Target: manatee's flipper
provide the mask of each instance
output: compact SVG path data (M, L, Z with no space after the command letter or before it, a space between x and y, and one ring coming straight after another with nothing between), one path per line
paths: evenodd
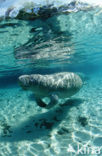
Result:
M50 97L50 102L51 103L47 104L41 100L42 99L37 97L35 98L38 105L39 106L43 108L49 109L56 105L58 102L58 96L56 94L52 94L48 97Z
M50 100L51 100L49 104L47 105L46 106L47 109L49 109L56 105L58 102L58 96L56 94L52 94L51 96L50 94Z
M36 98L36 100L37 104L41 107L46 108L47 105L39 98Z

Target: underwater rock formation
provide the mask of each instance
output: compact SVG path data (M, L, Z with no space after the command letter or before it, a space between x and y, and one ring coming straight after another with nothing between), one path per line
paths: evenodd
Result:
M57 103L58 99L58 97L61 98L67 98L74 95L75 94L79 91L82 86L82 81L80 77L77 74L69 72L60 72L62 73L58 73L47 75L34 74L30 75L23 75L19 77L19 82L22 88L26 90L30 90L34 92L35 98L37 102L37 104L41 107L51 108L53 106ZM51 100L49 104L45 104L41 99L45 97L49 97Z

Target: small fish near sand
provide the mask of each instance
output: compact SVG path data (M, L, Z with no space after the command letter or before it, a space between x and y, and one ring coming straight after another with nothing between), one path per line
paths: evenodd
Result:
M82 80L81 79L77 74L70 72L59 72L61 73L57 73L46 75L35 74L27 75L23 75L18 78L19 79L19 83L22 88L26 90L31 90L34 94L37 104L41 107L47 108L47 109L51 108L55 105L57 104L58 98L67 98L72 96L78 92L81 88L83 84ZM44 103L42 99L46 97L49 97L50 99L50 101L47 105L45 102Z

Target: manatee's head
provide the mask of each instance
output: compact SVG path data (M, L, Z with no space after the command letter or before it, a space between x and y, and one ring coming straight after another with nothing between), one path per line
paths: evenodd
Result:
M21 75L23 76L19 76L19 78L18 78L20 86L25 90L28 90L30 87L30 76L28 75Z
M39 85L39 75L37 74L33 74L31 75L23 75L18 77L20 78L18 78L20 86L25 90L29 90L34 91L35 90L36 92L36 89Z

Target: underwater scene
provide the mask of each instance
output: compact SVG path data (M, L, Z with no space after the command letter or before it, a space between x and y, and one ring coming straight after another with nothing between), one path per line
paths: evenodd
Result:
M0 156L83 156L81 155L90 156L102 156L102 6L101 0L95 3L95 0L78 0L80 1L64 0L51 0L50 2L46 0L39 1L27 0L20 2L20 0L14 2L11 0L0 0Z

